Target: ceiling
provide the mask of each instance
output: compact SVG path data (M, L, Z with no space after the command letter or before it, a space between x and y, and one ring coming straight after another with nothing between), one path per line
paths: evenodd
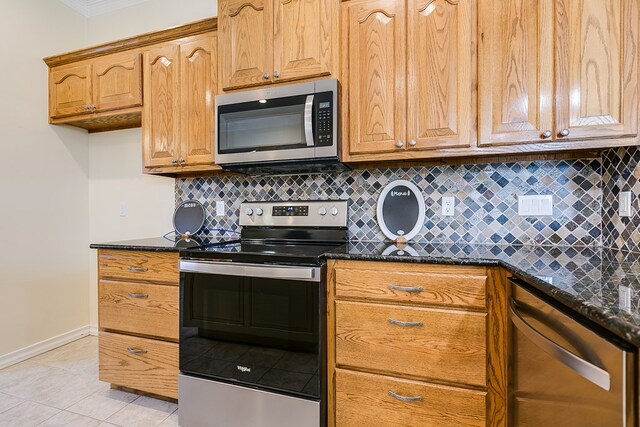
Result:
M130 6L148 1L149 0L60 0L60 1L83 15L87 17L92 17L125 8Z

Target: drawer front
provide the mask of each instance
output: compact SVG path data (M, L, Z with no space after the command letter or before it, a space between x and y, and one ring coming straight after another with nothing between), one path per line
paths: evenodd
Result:
M99 324L100 328L153 336L176 340L178 339L179 317L179 287L173 286L100 280L98 291L99 313Z
M343 367L354 367L390 374L479 386L486 386L486 313L404 307L352 302L335 301L336 323L336 365Z
M486 392L468 390L394 378L371 374L336 369L335 381L336 399L336 425L342 427L378 426L435 427L485 426ZM403 402L402 398L422 398ZM398 396L393 397L390 392Z
M124 279L126 280L159 282L179 285L178 257L177 253L150 252L140 251L112 250L100 250L98 254L98 269L100 278Z
M163 396L177 399L178 357L178 344L105 332L101 331L99 337L99 379L113 384ZM136 351L141 353L134 355Z
M375 267L370 264L364 264L362 268L343 268L338 265L335 269L335 290L336 298L342 298L365 299L373 301L454 307L471 307L481 309L486 309L486 287L487 277L483 270L476 271L472 274L464 273L447 273L406 271L406 265L379 263L384 265Z

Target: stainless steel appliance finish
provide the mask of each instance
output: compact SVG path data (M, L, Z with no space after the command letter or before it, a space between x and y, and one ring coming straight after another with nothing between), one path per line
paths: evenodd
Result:
M311 164L323 164L328 167L338 162L339 155L338 130L339 104L338 83L336 79L326 79L312 82L258 89L216 96L217 133L215 140L216 163L223 167L243 170L253 165L280 167L300 164L304 162Z
M179 400L180 404L179 419L179 426L200 427L320 427L320 403L313 401L301 401L295 398L283 395L221 383L183 375L179 375Z
M179 267L181 272L212 274L227 276L263 278L268 278L286 280L309 281L316 282L320 282L320 268L308 267L268 265L257 265L253 264L239 263L187 260L180 260Z
M636 426L635 383L637 355L632 348L596 333L582 324L588 322L582 319L578 322L535 295L535 291L515 278L510 284L511 296L509 304L511 362L509 400L510 425L517 427L559 426L568 427Z
M245 202L241 204L239 222L241 226L259 226L284 227L288 226L307 227L345 227L348 217L348 202L344 200L334 200L332 201L309 201L287 202Z

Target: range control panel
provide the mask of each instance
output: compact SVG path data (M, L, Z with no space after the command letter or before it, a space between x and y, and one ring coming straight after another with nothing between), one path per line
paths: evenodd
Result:
M240 226L268 226L307 227L347 227L348 211L348 202L344 200L325 200L321 201L258 202L243 202L240 207Z

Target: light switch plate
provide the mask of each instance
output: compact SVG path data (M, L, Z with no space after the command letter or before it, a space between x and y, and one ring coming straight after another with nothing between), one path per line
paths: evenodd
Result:
M619 192L619 217L630 217L632 213L631 211L632 199L632 193L629 191Z
M445 216L454 216L455 212L455 197L451 196L443 196L441 201L442 205L442 215Z
M523 216L553 216L553 195L522 195L518 197L518 215Z
M619 308L630 313L631 313L631 291L629 287L623 285L619 285Z
M122 217L126 217L127 215L128 208L126 203L124 202L120 202L119 205L119 216Z
M225 212L225 205L224 201L216 201L216 216L224 216Z

